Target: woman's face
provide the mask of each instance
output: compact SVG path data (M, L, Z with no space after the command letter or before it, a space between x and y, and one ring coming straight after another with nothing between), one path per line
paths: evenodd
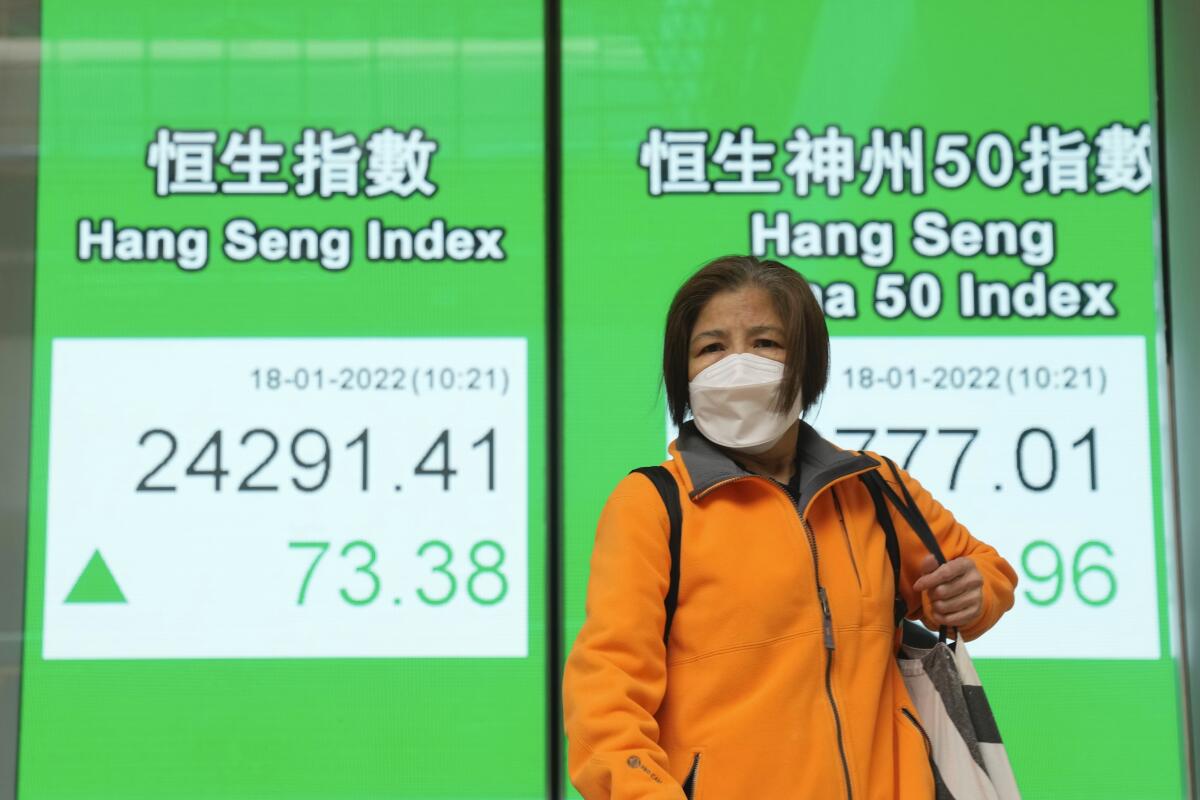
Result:
M758 287L746 287L741 289L717 293L702 309L691 332L688 363L688 380L693 380L699 372L731 353L752 353L784 363L785 358L783 325L768 294Z

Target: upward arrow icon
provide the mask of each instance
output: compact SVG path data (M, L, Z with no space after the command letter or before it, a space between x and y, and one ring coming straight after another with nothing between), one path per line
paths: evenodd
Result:
M108 566L97 548L81 573L65 600L66 603L126 603L127 601Z

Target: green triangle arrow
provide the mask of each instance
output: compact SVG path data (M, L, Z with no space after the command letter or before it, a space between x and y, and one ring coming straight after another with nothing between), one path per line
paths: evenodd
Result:
M65 600L66 603L126 603L127 601L105 561L97 549L85 567Z

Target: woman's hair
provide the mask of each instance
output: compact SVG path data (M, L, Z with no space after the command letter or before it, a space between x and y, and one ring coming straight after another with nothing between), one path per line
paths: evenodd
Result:
M699 269L676 292L666 318L663 357L663 375L670 415L676 425L682 425L687 411L689 395L688 374L689 346L693 328L703 308L718 293L751 287L761 288L770 296L784 328L783 344L786 354L783 378L775 408L785 412L799 391L803 396L802 414L807 413L826 388L829 368L829 339L823 312L805 278L798 272L777 261L745 256L728 255L715 259Z

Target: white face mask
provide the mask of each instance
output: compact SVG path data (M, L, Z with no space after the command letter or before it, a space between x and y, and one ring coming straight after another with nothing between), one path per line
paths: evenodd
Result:
M689 402L697 427L708 439L721 446L750 454L762 453L771 448L799 417L801 397L799 392L791 407L784 414L774 410L775 403L784 372L784 365L778 361L749 353L737 353L725 357L701 371L689 384Z

